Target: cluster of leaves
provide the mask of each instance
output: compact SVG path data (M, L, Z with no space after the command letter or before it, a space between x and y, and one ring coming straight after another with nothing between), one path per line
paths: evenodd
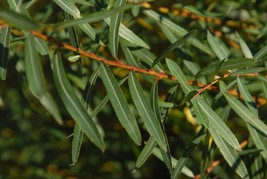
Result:
M172 14L164 14L157 11L157 2L152 2L119 0L115 1L53 0L45 5L43 11L37 11L34 7L38 6L38 2L33 0L25 3L19 0L7 0L0 12L0 18L3 22L0 30L1 56L0 74L1 80L13 80L8 71L8 59L16 59L16 71L22 76L21 89L27 84L27 97L31 93L51 116L61 125L66 125L66 115L74 120L72 143L72 160L73 166L78 160L84 135L101 151L109 150L105 145L108 132L102 118L109 118L111 124L118 119L119 125L131 140L128 144L135 143L139 150L134 168L138 169L153 155L163 161L172 178L176 178L182 173L189 177L205 177L214 175L225 178L228 174L219 172L215 168L222 167L225 162L240 178L263 178L266 174L267 148L267 127L264 122L267 94L266 65L267 46L263 44L266 29L256 28L262 25L259 16L254 30L241 29L239 33L235 32L224 23L221 33L225 34L225 41L232 42L227 44L213 34L214 27L204 21L198 21L185 28L189 20L178 19ZM196 7L201 8L204 3L182 7L203 18L213 18L218 20L223 15L207 11L201 12ZM242 6L240 2L230 5L229 17ZM249 47L242 36L256 39L258 44ZM229 4L225 3L215 10L224 11ZM187 123L190 133L186 135L182 127ZM174 4L168 8L181 8L181 4ZM173 129L179 127L179 136ZM185 138L179 144L176 138ZM240 142L244 142L245 146L241 150ZM194 164L193 160L197 160L198 165ZM63 104L65 109L58 108ZM214 167L216 159L218 166Z

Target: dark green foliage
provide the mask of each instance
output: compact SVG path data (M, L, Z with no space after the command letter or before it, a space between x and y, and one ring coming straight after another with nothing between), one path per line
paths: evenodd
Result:
M184 1L177 3L172 1L134 0L97 0L93 1L81 0L27 0L0 0L0 155L0 178L232 178L265 178L267 157L267 86L267 33L265 12L267 5L266 1L206 1Z

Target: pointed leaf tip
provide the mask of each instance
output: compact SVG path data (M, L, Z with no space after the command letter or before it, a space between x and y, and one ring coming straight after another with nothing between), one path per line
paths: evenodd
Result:
M7 9L0 8L0 19L1 19L10 25L23 30L36 30L38 27L38 25L33 21L27 17L26 17L11 10Z

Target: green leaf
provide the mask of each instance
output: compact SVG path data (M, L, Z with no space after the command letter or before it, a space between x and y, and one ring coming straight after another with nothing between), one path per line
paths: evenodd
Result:
M130 110L129 105L128 105L121 89L120 89L118 84L116 80L108 67L102 64L101 63L100 74L102 80L109 96L112 105L119 120L122 125L126 130L129 135L137 145L140 145L141 140L141 136L136 120L134 116Z
M130 8L132 6L130 5L126 5L118 8L114 8L109 10L105 10L99 11L83 17L70 20L64 22L57 25L55 30L57 29L69 27L82 24L85 23L90 23L100 21L114 14L125 10Z
M80 13L79 9L75 6L74 2L73 2L69 0L53 0L57 5L61 7L64 11L74 16L79 17L80 17Z
M194 91L189 92L184 98L181 103L181 105L185 104L186 102L191 100L197 93L198 95L198 91L192 90Z
M124 25L121 22L119 30L119 36L136 46L138 47L142 47L147 49L151 49L150 48L147 44L146 42L145 42L138 36L132 31ZM105 21L109 26L110 24L110 18L106 18Z
M44 94L45 90L45 80L43 71L38 53L35 48L34 38L33 35L29 34L26 38L25 45L25 60L26 76L29 88L34 95L38 98L39 98Z
M245 86L244 81L241 77L237 77L237 80L238 88L240 92L243 97L247 107L248 107L251 112L258 116L258 112L256 104L252 96L248 90Z
M208 31L207 34L207 39L212 49L220 60L227 59L229 55L229 51L224 44L220 41L219 40L219 39L215 37Z
M151 68L155 66L155 65L161 61L171 52L176 48L182 44L195 33L196 33L196 30L194 30L188 33L180 39L175 42L168 47L163 51L160 54L153 62L151 66Z
M159 100L159 105L158 103L159 107L164 108L172 108L176 106L176 104L170 102L160 101Z
M252 139L253 141L253 142L257 148L258 149L262 151L260 152L261 156L265 159L263 160L267 161L267 145L266 136L265 136L261 133L256 130L256 129L249 125L247 125L249 131Z
M35 41L36 49L42 56L49 55L49 49L45 41L39 38L34 37L36 38L34 38Z
M157 117L158 121L161 122L162 122L160 112L159 106L158 93L158 81L155 81L152 86L151 88L150 95L150 99L152 106L152 108Z
M220 69L218 70L218 65L221 63L217 63L213 65L211 65L202 69L197 75L198 76L208 75L215 74L217 70L219 71L216 73L223 73L229 70L237 69L241 69L243 68L256 66L260 64L260 61L252 58L238 58L236 59L229 59L223 63Z
M262 72L267 71L267 68L265 67L257 67L253 68L243 69L238 69L236 70L232 73L230 74L235 75L240 75L245 74L258 73Z
M156 58L154 54L149 51L148 49L137 47L129 47L131 51L131 53L149 66L151 66L153 62L153 58L154 59ZM162 66L161 64L157 64L152 68L158 71L162 71Z
M84 24L78 24L79 27L83 30L86 35L88 35L88 37L94 41L97 40L96 37L97 34L96 34L95 30L91 25L87 23L88 24L82 23ZM101 45L103 45L102 41L101 43L100 41ZM76 17L75 19L77 19Z
M45 108L53 117L61 126L63 123L61 116L60 111L54 99L51 94L47 91L45 91L43 95L39 98L40 102Z
M131 72L129 76L129 87L131 95L137 110L143 121L147 129L151 136L153 136L156 141L160 147L161 148L165 151L167 151L167 142L165 138L164 133L161 127L161 125L155 114L150 106L150 105L145 96L142 88L137 78L133 72Z
M92 118L96 116L102 109L109 100L110 100L109 95L106 95L98 105L93 111L91 114ZM118 84L119 84L119 86L123 84L128 78L127 75L126 77L121 80L120 80Z
M28 18L22 15L18 14L11 10L0 8L0 19L1 19L10 25L15 27L19 29L26 30L35 30L39 27L38 26L35 22Z
M2 29L0 29L1 34L0 37L0 79L2 80L6 80L7 69L8 57L9 51L10 35L10 27L2 27Z
M255 115L247 108L236 98L226 93L224 93L224 96L231 107L244 121L260 132L264 135L267 136L267 126ZM219 86L220 84L220 90L225 90L226 86L223 82L220 81Z
M158 81L155 81L152 86L151 89L150 102L151 100L152 108L153 110L156 115L157 119L160 123L162 127L165 137L166 143L167 141L168 143L167 135L166 137L166 132L164 128L163 119L160 113L160 111L158 99ZM170 152L169 144L167 143L167 152L164 151L160 148L163 158L165 164L169 170L169 171L172 176L172 172L173 168L172 168Z
M267 45L266 45L258 51L254 56L254 57L256 60L260 60L266 56L267 54Z
M118 54L118 50L119 34L120 25L122 20L123 15L123 11L120 12L111 16L109 30L109 48L111 52L112 56L116 58ZM126 4L127 0L116 0L115 3L114 8L119 7L120 7Z
M76 122L74 129L73 135L72 146L72 153L71 151L72 159L72 165L75 165L78 160L83 139L83 134L84 134L81 129Z
M133 8L132 6L131 12L132 10L132 15L135 17L137 17L140 13L141 6L134 6Z
M187 34L189 32L180 26L174 23L170 20L166 18L152 10L143 10L143 13L149 17L153 19L157 22L167 27L176 34L181 37ZM188 39L189 44L190 43L204 52L208 54L212 54L211 50L205 45L197 39L192 37L193 38Z
M182 156L179 159L176 165L175 166L173 174L171 178L174 179L178 178L180 174L181 173L183 168L194 150L199 144L204 134L203 133L202 131L198 133L198 134L195 138L187 148L184 152Z
M169 69L172 75L174 75L176 79L177 79L179 84L181 84L181 87L183 91L186 95L192 91L192 87L188 84L186 78L181 69L174 61L167 59L167 61L166 62Z
M103 151L105 147L104 148L104 143L98 130L95 124L92 119L87 112L76 95L70 83L67 78L61 59L60 53L56 53L54 59L52 60L53 74L54 79L57 90L62 101L68 112L81 129L94 144Z
M169 28L164 25L160 23L158 23L158 24L162 31L170 42L173 43L178 40L180 39L176 36L174 34L170 29L169 31Z
M130 49L129 49L127 41L123 39L120 39L120 45L123 52L125 56L127 63L132 66L139 67L140 65L138 59L134 57L134 55L132 54Z
M198 110L198 114L202 116L202 123L209 131L213 129L227 142L233 147L238 150L240 151L241 149L237 139L235 136L227 126L222 120L215 112L207 103L203 98L202 96L198 96L194 98L191 101L193 105L195 110Z
M251 177L254 179L259 179L266 178L266 167L263 162L262 159L263 158L259 155L256 155L252 157L250 161L251 161L250 166L251 164Z
M252 113L256 116L258 116L258 112L256 104L252 96L249 92L247 88L245 87L244 80L242 80L239 76L237 79L238 88L245 101L246 105ZM255 129L249 125L247 125L248 129L250 133L254 143L258 149L262 150L261 153L261 154L266 161L267 161L267 146L266 137L265 137L259 132Z
M185 166L183 166L182 171L182 173L186 175L187 177L194 178L195 176L193 172L188 168ZM154 155L158 158L163 161L163 158L161 153L159 149L157 148L158 147L154 148L152 152L153 152ZM172 166L176 166L178 161L175 158L171 157L172 165Z
M89 81L88 81L83 93L83 98L85 102L85 106L86 108L90 106L91 102L92 94L93 94L93 90L95 86L96 81L99 75L99 69L95 70L93 74L90 77Z
M239 43L241 47L241 49L243 53L246 58L253 58L253 56L249 48L245 42L242 38L238 33L237 31L236 34L236 35L239 41Z
M82 78L71 73L67 73L67 75L66 73L67 77L70 81L72 83L77 87L82 90L84 89L86 85L83 79Z
M150 136L150 137L145 145L143 149L139 155L136 162L135 166L136 168L140 168L145 162L152 153L153 149L157 146L157 142L153 139L154 138Z
M267 84L266 86L267 82L267 81L261 81L261 85L263 93L263 95L265 98L266 100L267 98ZM264 77L264 79L265 79L265 78Z
M78 61L81 57L81 55L73 55L68 57L68 61L73 62L74 62Z
M220 151L229 165L231 167L232 167L241 178L248 178L248 172L245 165L239 156L234 148L218 134L216 129L211 127L210 132L214 140Z
M134 47L128 47L129 43L129 42L124 39L121 38L120 40L120 44L123 52L125 56L127 63L132 66L136 67L145 68L143 69L147 68L145 66L141 64L139 58L136 58L134 54L131 52L135 51L135 47L132 51L129 49ZM153 77L143 74L141 74L143 78L147 80L148 81L152 82L154 81ZM148 49L147 51L149 52Z
M95 117L96 117L97 113L92 114L94 113L93 112L90 107L92 91L95 84L96 79L97 79L99 74L99 70L97 69L91 76L86 86L83 94L84 102L84 108L87 109L88 114L90 115L92 119L100 133L100 135L104 137L104 133L103 129L100 125ZM84 134L76 123L75 125L73 138L72 145L72 166L73 164L74 166L78 159L83 138L83 134Z
M256 155L260 153L262 150L260 149L248 149L244 150L238 153L240 156Z

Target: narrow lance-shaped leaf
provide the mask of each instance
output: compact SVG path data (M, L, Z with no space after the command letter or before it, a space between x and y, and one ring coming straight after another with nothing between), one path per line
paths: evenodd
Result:
M263 96L267 99L267 81L261 81L261 87L263 92ZM264 78L263 78L264 80L266 79Z
M125 56L127 63L132 66L139 67L140 65L137 57L136 59L130 50L128 46L128 44L126 40L121 38L120 41L120 45L123 52Z
M150 137L146 143L143 149L139 155L136 162L135 166L136 168L140 168L145 162L152 153L153 149L157 146L157 142L155 141L153 137L150 136Z
M219 41L220 40L215 37L208 31L207 34L207 38L210 45L212 49L220 60L222 60L228 58L229 54L229 50L227 49L225 45L219 42Z
M72 153L71 151L72 159L72 165L75 165L78 159L80 152L80 150L83 138L83 134L84 134L81 129L76 122L74 129L72 144Z
M185 165L182 169L182 173L186 175L188 177L193 178L195 177L194 173L187 167ZM160 151L156 146L153 150L153 154L162 161L163 161L163 158ZM176 158L172 157L171 156L172 166L176 166L178 161L177 160Z
M201 114L202 118L203 125L209 130L214 129L216 129L217 133L223 138L224 138L226 142L228 142L231 146L240 151L241 149L237 139L235 136L227 126L222 120L215 112L207 103L202 96L198 96L194 98L190 101L193 103L194 109L198 110L198 113Z
M77 25L83 30L86 35L88 35L88 37L94 41L99 40L96 38L97 36L95 29L88 23L85 23ZM99 43L100 45L104 45L102 41L100 39Z
M238 88L240 92L244 99L247 106L250 110L252 112L257 116L258 116L258 112L256 104L252 96L246 87L244 83L244 81L241 77L237 77L237 80Z
M195 33L196 33L196 30L192 30L194 31L189 32L184 36L183 37L172 44L163 51L161 53L153 62L151 66L151 68L155 66L158 62L162 61L166 56L176 48L182 44Z
M202 69L197 75L197 76L208 75L224 72L229 71L227 70L240 69L247 67L253 67L259 65L261 62L258 60L251 58L237 58L235 59L229 59L222 64L223 63L220 63L213 65L208 66ZM218 65L220 65L221 64L220 70L219 68L218 70Z
M170 178L174 179L178 178L180 174L181 173L183 168L191 155L193 151L199 144L204 134L203 135L203 130L201 130L195 138L187 148L184 152L184 153L179 159L175 167L174 166L174 171L172 177Z
M175 85L175 86L170 89L169 88L168 94L167 94L165 99L164 102L167 103L171 102L172 99L176 90L177 90L178 85ZM167 119L169 110L167 109L169 108L165 108L162 113L162 118L163 122ZM170 106L172 107L175 105Z
M260 49L254 56L255 59L260 60L267 55L267 45L266 45Z
M74 129L72 144L72 165L76 165L75 164L77 161L80 153L80 149L82 144L83 136L84 134L76 122ZM89 107L94 86L97 78L99 74L99 70L96 70L91 76L87 84L83 94L84 102L84 106L89 112L90 108ZM95 116L92 116L92 112L90 115L93 120ZM96 127L98 127L97 125ZM99 130L100 132L100 129Z
M172 176L173 168L171 162L170 150L167 137L166 132L164 128L163 119L160 113L160 111L158 99L158 81L155 81L152 86L151 89L151 94L150 99L152 106L152 108L156 116L162 127L165 137L167 144L166 142L167 147L167 151L166 152L162 149L160 148L163 158L164 162L169 170L169 171Z
M157 146L157 143L151 135L143 149L138 157L136 164L136 168L140 168L143 164L148 158L152 153L153 149ZM167 96L165 101L167 102L171 100L173 94L177 87L176 85L175 87L171 88ZM157 82L155 82L151 90L155 92L152 92L153 96L154 96L153 99L150 100L155 101L155 95L157 90L156 87ZM163 114L162 116L162 120L159 121L164 122L163 120L166 118L168 111L168 109L165 109ZM157 105L156 102L152 102L153 106L154 111ZM163 159L166 163L166 158L165 160L163 155L162 157ZM157 115L161 116L158 114L157 114ZM171 157L170 154L169 157ZM171 158L170 161L171 163ZM173 168L172 166L171 168ZM161 150L162 152L162 149Z
M248 173L247 169L245 165L238 154L237 153L235 149L231 146L218 134L216 129L212 128L211 127L210 132L211 134L214 139L214 141L218 147L220 151L229 165L231 167L232 167L241 178L248 178Z
M69 20L65 22L61 23L57 26L55 30L57 29L64 28L81 24L86 23L90 23L100 21L114 14L127 9L131 7L131 5L126 5L124 6L120 6L122 7L115 8L108 10L104 10L97 12L91 14L83 17L71 20Z
M156 11L145 9L147 10L143 10L143 13L149 17L153 19L157 22L160 23L168 28L173 32L176 34L174 35L182 36L187 35L185 34L189 32L188 31L182 27L174 23L170 20L155 12ZM188 39L189 44L190 43L204 52L208 54L212 54L212 53L209 47L205 45L197 39L192 37L193 38Z
M109 100L110 100L109 95L106 95L94 110L92 111L91 116L94 117L98 114ZM119 86L123 84L128 78L127 76L125 77L121 80L120 80L118 84Z
M25 61L26 75L29 88L31 91L35 96L40 98L44 93L45 89L45 82L44 75L40 60L38 53L35 48L34 38L33 35L29 34L28 33L25 43Z
M10 27L3 27L0 31L1 35L0 36L0 79L2 80L6 80L7 69L8 57L9 50L10 34Z
M85 106L89 106L91 102L91 99L93 92L94 87L97 79L99 75L99 69L97 69L90 77L89 81L88 81L86 86L84 90L83 97L85 102Z
M108 94L112 105L119 120L121 124L126 130L126 131L133 140L137 145L140 145L141 140L141 136L139 128L137 124L137 122L134 116L130 110L129 105L128 105L121 89L120 89L118 84L116 80L108 67L102 64L101 63L100 71L100 75L101 77Z
M38 50L38 51L42 56L47 55L49 54L49 50L47 45L45 41L39 38L36 38L35 36L34 41L35 39L36 50Z
M172 75L176 76L175 77L181 85L181 87L184 93L187 94L192 91L192 87L188 84L186 78L181 69L174 61L167 59L167 61L166 62L169 69Z
M133 72L131 72L129 76L129 87L131 95L138 112L143 120L144 124L145 124L146 128L150 134L150 135L154 137L160 147L165 151L167 151L167 143L162 129L160 123L157 119L157 118L145 96L141 86L137 78Z
M22 15L18 14L13 11L6 9L4 9L0 8L0 19L1 19L10 25L23 30L34 30L38 28L38 25L34 22L28 18Z
M71 14L74 18L74 19L78 19L82 18L80 14L80 13L79 9L75 6L74 2L68 1L59 0L55 0L56 3L67 13ZM84 31L84 33L88 35L93 41L98 40L97 38L96 40L96 35L97 35L93 27L88 23L81 23L77 25ZM104 44L100 41L99 40L99 44L103 45Z
M247 173L243 163L237 153L232 146L229 145L229 141L228 143L224 140L223 139L219 133L218 133L216 128L213 127L215 126L212 126L208 128L210 133L219 149L226 160L231 167L237 167L235 168L234 168L237 172L238 173L242 175L247 175L243 173ZM205 121L206 116L205 113L202 112L198 104L197 104L195 99L193 99L192 102L194 106L194 109L196 113L197 117L199 121ZM208 125L208 123L205 124ZM200 97L199 95L198 98ZM219 120L221 120L220 118Z
M230 73L234 76L235 75L250 74L253 73L258 73L262 72L267 71L267 68L265 67L253 67L255 68L240 69L235 70L233 73Z
M231 94L224 93L224 96L233 110L247 123L253 127L264 135L267 136L267 126L255 115L236 98L235 97L230 95ZM226 89L226 85L222 82L220 80L219 86L220 84L220 90L224 91Z
M237 79L238 88L245 101L246 105L252 113L256 116L258 116L258 112L255 101L254 100L252 96L249 92L244 83L244 79L243 81L240 76ZM262 150L261 153L262 157L267 161L267 144L266 137L265 137L259 132L254 128L248 124L247 126L252 138L254 143L258 149Z
M158 81L155 81L152 86L151 88L150 95L150 99L152 106L152 108L155 113L157 118L162 125L163 126L160 113L158 98Z
M57 5L61 7L64 11L74 16L80 17L78 16L80 16L80 12L78 8L75 6L74 2L73 2L69 0L53 0Z
M143 47L149 49L151 48L138 36L132 31L123 24L121 22L119 30L119 36L131 43L138 47ZM110 24L110 18L106 18L105 21L109 26ZM114 8L110 10L116 9L118 8ZM121 6L120 8L122 8Z
M236 35L239 41L239 43L241 47L241 49L243 53L246 58L253 58L253 56L249 48L245 42L242 38L238 33L237 31L236 34Z
M121 11L111 16L109 30L109 48L113 57L117 57L118 50L119 34L119 30L123 15L123 11ZM122 6L125 4L126 4L127 0L117 0L116 2L115 0L114 8Z
M40 102L45 108L54 118L59 124L62 124L63 122L61 118L60 112L58 107L54 99L50 93L44 88L46 88L44 74L41 64L39 56L35 48L39 48L35 46L35 44L34 37L30 34L28 34L28 35L25 42L25 61L26 75L28 83L29 88L34 95L40 100Z
M131 53L142 61L146 63L149 66L151 66L153 62L153 59L155 59L155 55L149 51L149 50L145 48L135 47L129 47L129 48L131 51ZM162 71L162 65L159 63L152 68L158 71Z
M54 60L52 60L53 74L54 79L57 90L62 101L68 112L81 129L94 144L103 151L104 149L104 144L100 134L97 128L92 119L87 112L76 95L71 85L66 76L66 74L62 63L60 54L56 52Z
M132 47L129 47L130 43L124 39L122 38L120 38L120 42L121 48L125 56L127 63L132 66L143 68L145 68L145 66L141 64L139 58L136 58L130 49ZM153 82L153 77L146 75L142 74L142 77L148 81Z
M160 23L158 23L158 24L162 31L165 35L168 40L172 43L173 43L179 39L177 36L175 36L173 32L168 29L170 28L168 28L164 25Z
M40 102L45 108L53 117L61 126L63 123L61 116L60 111L57 104L56 103L52 95L46 90L43 95L39 98Z

